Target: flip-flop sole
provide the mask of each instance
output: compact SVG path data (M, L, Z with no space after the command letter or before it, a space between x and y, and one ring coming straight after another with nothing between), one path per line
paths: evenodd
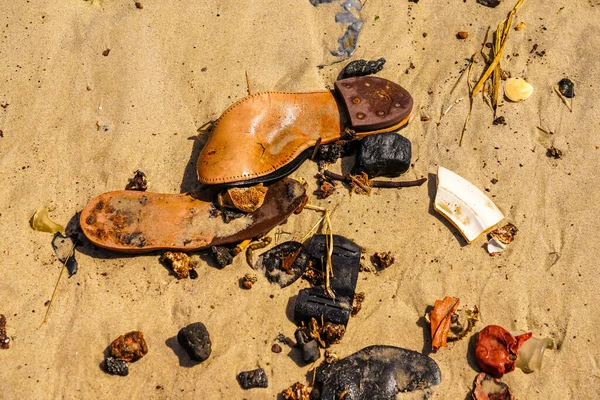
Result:
M262 206L254 212L225 223L211 202L201 200L190 194L163 194L133 191L117 191L105 193L91 200L81 212L80 223L84 234L94 245L121 252L138 253L161 250L191 251L211 246L237 242L255 237L267 232L287 219L303 202L306 195L302 184L292 179L285 179L270 186Z

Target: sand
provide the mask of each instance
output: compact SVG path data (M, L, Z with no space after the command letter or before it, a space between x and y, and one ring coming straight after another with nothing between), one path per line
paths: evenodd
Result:
M279 355L270 350L278 333L293 337L290 300L308 283L300 281L282 290L261 278L250 292L240 289L238 280L250 270L241 257L221 271L200 260L198 280L177 280L158 262L159 254L128 256L83 245L77 253L80 269L74 277L62 279L47 322L41 325L61 267L50 245L51 235L32 230L28 221L38 207L47 205L54 220L65 225L95 194L123 188L138 167L148 175L152 192L175 193L197 189L194 164L205 135L202 126L246 94L245 70L253 90L307 91L330 88L344 63L318 68L337 59L329 54L344 28L333 20L341 1L314 7L306 0L142 1L144 9L137 9L132 1L3 1L0 16L0 182L0 312L7 316L11 348L0 352L0 399L91 398L270 399L298 380L306 384L310 367L298 364L299 352L285 347ZM377 275L362 273L356 290L367 293L361 312L350 321L344 340L331 350L343 357L371 344L389 344L429 353L428 329L421 320L426 308L447 295L459 297L464 305L478 304L482 315L476 331L491 323L555 340L558 349L546 353L542 369L529 375L517 370L502 378L520 399L596 398L600 382L600 354L595 343L600 323L597 224L600 168L599 107L597 48L600 43L600 3L596 0L539 2L526 0L514 21L528 24L522 32L511 31L502 64L514 76L526 78L536 88L532 97L519 104L502 101L498 113L506 118L506 125L493 126L491 110L477 97L462 148L457 144L468 109L466 81L449 94L468 58L479 49L487 27L502 20L515 2L504 0L495 10L467 1L368 0L360 14L365 22L353 59L386 57L387 63L379 75L401 84L415 97L414 118L401 133L413 141L413 166L402 179L430 178L422 187L398 190L378 189L370 196L351 195L344 188L323 202L311 195L311 203L335 209L333 229L364 247L365 265L376 251L392 251L397 262ZM490 258L481 239L469 245L432 207L436 169L441 165L456 172L486 192L520 232L504 254ZM435 390L435 399L466 399L477 371L466 339L432 354L442 370L442 384ZM120 334L141 329L147 338L150 353L131 366L127 378L106 375L99 367L106 347ZM175 338L179 328L199 320L207 326L213 340L213 353L207 362L193 366L184 355ZM302 236L320 217L307 209L279 228L279 242ZM243 391L235 380L236 373L259 366L268 372L269 388ZM553 84L567 75L577 85L572 114L551 89ZM306 162L292 176L307 179L311 193L315 188L316 163ZM564 152L559 161L545 156L551 144ZM454 103L453 109L437 124L440 113ZM454 37L459 30L470 33L465 41ZM339 173L342 162L330 168ZM481 58L474 71L481 74Z

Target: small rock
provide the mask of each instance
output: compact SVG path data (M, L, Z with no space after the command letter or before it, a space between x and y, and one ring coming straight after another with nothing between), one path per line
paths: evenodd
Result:
M393 264L395 260L390 251L387 252L381 252L383 253L376 252L373 257L373 258L378 269L382 270L387 268Z
M282 347L278 344L276 343L272 345L271 351L274 353L278 354L282 352Z
M117 360L122 360L128 362L133 362L143 357L148 352L148 348L142 332L138 331L133 331L118 337L111 345L111 355Z
M78 234L74 234L70 236L65 236L59 232L55 234L55 235L52 241L52 246L55 253L59 261L65 265L70 276L76 274L78 270L78 263L75 256L74 248L77 242Z
M409 168L411 160L411 142L406 138L394 132L389 132L366 137L361 141L357 156L357 161L354 170L367 173L370 179L377 176L387 176L394 177L398 176L404 172Z
M229 248L222 246L212 246L211 251L217 263L221 269L228 265L230 265L233 261L233 256Z
M196 270L194 269L193 269L189 271L189 275L190 279L196 279L198 278L198 274Z
M303 345L302 349L303 353L303 358L305 362L310 363L317 361L321 357L319 345L316 340L311 340Z
M385 58L378 58L380 59L368 61L364 60L358 60L350 62L343 70L339 79L344 79L352 77L363 76L367 75L374 74L382 70L386 61Z
M164 252L159 261L171 267L174 273L178 279L188 278L190 271L194 268L196 263L192 261L188 255L182 252Z
M500 0L477 0L477 4L478 3L485 6L493 8L497 7L500 3Z
M118 360L113 357L106 357L104 366L106 372L113 375L126 376L129 374L128 365L126 361L122 360Z
M105 49L102 53L102 55L106 57L107 56L109 55L110 51L110 49Z
M459 31L457 34L457 38L460 39L467 39L468 37L468 32L464 31Z
M142 3L140 2L135 2L135 7L138 9L142 9L144 8Z
M178 332L177 339L179 343L186 351L191 359L202 362L206 360L211 355L211 342L209 332L203 323L197 322L198 323L193 323L183 328Z
M495 119L494 118L493 124L496 125L506 125L505 117L504 116L500 116Z
M240 385L243 389L262 388L268 388L268 380L265 372L263 368L259 368L255 370L247 371L242 372L237 375L237 379Z
M571 80L567 78L562 78L558 83L558 87L560 92L564 97L569 98L573 98L575 95L574 88L574 84Z
M242 287L249 290L253 287L253 284L257 282L257 279L256 275L253 275L248 273L241 279L241 283Z

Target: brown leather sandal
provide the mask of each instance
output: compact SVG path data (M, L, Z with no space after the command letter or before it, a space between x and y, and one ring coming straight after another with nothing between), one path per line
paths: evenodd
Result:
M397 130L408 122L413 103L411 95L401 86L382 78L371 76L342 79L334 83L339 100L329 91L303 93L263 92L252 95L238 101L228 108L217 121L211 135L198 157L197 172L200 183L207 185L221 185L232 186L247 185L278 180L292 172L312 153L311 148L319 142L323 144L334 142L342 138L361 138L369 135Z
M97 246L121 252L139 253L162 249L185 251L196 250L211 246L238 242L262 235L283 222L304 203L306 196L305 189L301 183L292 179L285 179L270 186L261 207L255 211L226 223L210 201L203 201L189 194L160 194L127 190L105 193L91 200L82 211L80 217L81 228L89 240Z

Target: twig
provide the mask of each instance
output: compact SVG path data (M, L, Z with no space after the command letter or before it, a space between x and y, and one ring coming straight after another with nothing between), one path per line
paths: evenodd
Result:
M572 112L572 106L570 106L568 101L567 100L567 99L560 91L557 85L553 85L553 88L554 90L561 99L564 104L566 105L570 112ZM571 100L572 102L572 99Z
M490 76L500 61L503 51L507 42L508 34L514 16L522 4L524 0L519 0L513 9L512 9L504 23L503 33L500 47L498 52L494 54L494 59L488 67L473 90L471 95L472 97L480 91L484 83Z
M49 304L45 314L44 319L40 326L40 329L47 321L47 320L51 306L52 306L57 290L63 274L63 272L66 268L66 264L70 258L73 254L74 253L75 243L73 243L72 247L64 261L62 265L60 273L58 278Z
M426 182L428 178L421 178L416 180L410 181L403 181L399 182L395 181L371 181L372 187L383 188L398 188L419 186ZM345 176L338 174L332 172L328 170L324 170L324 176L331 179L335 180L349 183L351 178L349 176Z
M250 84L250 82L249 80L247 71L245 71L245 74L247 86L247 91L249 96L252 95Z
M315 144L313 152L311 156L311 161L314 161L316 155L318 151L320 145L322 141L322 137L319 137L317 140L316 144Z

